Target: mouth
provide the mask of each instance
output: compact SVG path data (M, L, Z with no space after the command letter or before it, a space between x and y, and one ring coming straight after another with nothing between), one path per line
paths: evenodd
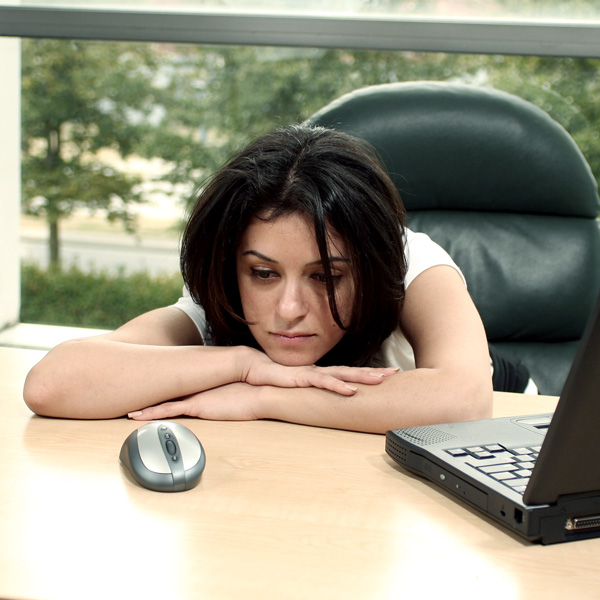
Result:
M271 336L275 339L281 343L288 345L294 345L301 344L309 340L315 336L315 334L299 333L291 332L287 333L279 332L271 332Z

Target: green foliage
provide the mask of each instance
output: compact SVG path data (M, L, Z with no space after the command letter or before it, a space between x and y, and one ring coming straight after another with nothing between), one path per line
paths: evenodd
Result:
M275 127L304 120L326 104L345 93L368 85L413 80L462 81L491 86L517 95L541 107L569 131L585 155L596 177L600 177L600 59L345 50L341 49L244 47L84 42L60 40L23 40L22 112L23 128L23 205L26 212L46 218L56 239L59 222L80 207L103 212L110 220L119 220L132 230L131 204L145 200L140 180L116 165L119 159L133 154L150 159L158 158L168 168L155 177L182 200L235 151L260 134ZM85 274L74 268L65 271L55 268L46 273L32 266L23 267L23 321L112 328L149 309L174 302L180 293L181 281L178 277L153 280L143 275L111 277L103 273ZM577 7L588 6L581 0Z
M597 99L600 93L600 60L583 58L513 57L495 57L496 68L486 68L488 85L510 92L538 106L564 127L574 139L587 160L596 178L600 183L600 135L598 125L600 121L600 109Z
M86 43L64 40L26 39L22 43L22 202L25 212L45 218L50 228L50 261L56 264L59 260L58 224L79 207L104 211L110 220L121 220L130 231L134 222L128 206L143 200L138 189L140 178L118 170L109 162L100 158L99 151L110 152L121 158L132 153L147 131L147 116L154 106L152 100L152 56L145 47L126 44Z
M597 99L600 92L600 60L589 59L406 52L287 48L186 46L175 48L173 54L160 56L170 64L161 102L164 109L161 125L146 138L144 154L159 152L174 165L169 177L172 182L197 182L213 171L235 151L257 136L275 127L304 120L326 104L343 94L368 85L415 80L462 81L496 88L518 95L540 106L568 130L580 146L596 174L600 177L600 141L597 124L600 117Z
M67 217L77 205L104 212L132 227L129 206L146 198L135 177L100 160L108 149L123 157L134 154L150 159L159 158L169 169L157 177L164 183L184 185L170 190L182 200L235 151L257 136L277 126L302 121L341 94L369 85L401 81L430 80L460 80L482 85L490 85L528 99L547 111L575 137L596 173L600 175L600 141L598 134L600 79L600 60L587 59L304 48L245 47L23 40L23 203L30 213L46 216L49 221Z
M105 272L97 272L85 273L75 266L68 269L52 268L46 271L35 265L23 265L21 276L22 281L21 322L107 329L113 329L144 312L174 303L180 297L183 283L180 275L151 277L145 273L111 275Z

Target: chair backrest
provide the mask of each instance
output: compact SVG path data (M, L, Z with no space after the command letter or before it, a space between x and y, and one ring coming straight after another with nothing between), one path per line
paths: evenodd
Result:
M514 361L524 362L543 394L560 394L588 317L600 290L600 230L597 217L600 211L597 184L589 166L570 135L541 109L515 96L497 90L458 83L416 82L378 85L353 92L332 102L309 119L310 123L344 131L367 140L375 147L401 194L408 213L408 225L412 230L425 232L449 252L464 273L471 294L483 320L489 340Z

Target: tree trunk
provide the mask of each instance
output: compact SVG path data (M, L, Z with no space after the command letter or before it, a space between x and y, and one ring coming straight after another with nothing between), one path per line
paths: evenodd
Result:
M59 233L58 220L53 220L49 222L49 265L52 269L60 266L60 250Z
M56 268L60 266L60 251L59 234L58 217L56 214L52 214L51 207L48 207L48 213L47 215L49 227L49 268ZM60 164L61 144L60 126L53 128L48 127L47 140L47 148L46 163L49 169L53 169Z

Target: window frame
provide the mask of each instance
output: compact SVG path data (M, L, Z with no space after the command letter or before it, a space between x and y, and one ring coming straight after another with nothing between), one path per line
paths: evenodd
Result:
M282 14L254 14L203 12L176 12L132 10L51 8L0 6L0 35L4 36L182 43L319 47L385 50L586 57L600 57L600 22L488 20L322 16L298 16Z

